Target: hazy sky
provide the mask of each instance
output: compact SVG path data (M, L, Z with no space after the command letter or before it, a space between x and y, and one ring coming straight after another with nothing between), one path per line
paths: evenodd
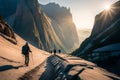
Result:
M46 4L50 2L54 2L60 4L60 6L63 6L70 7L71 12L73 16L73 20L76 25L76 27L80 29L83 28L88 28L92 29L94 22L95 15L96 15L101 11L103 10L106 5L111 4L119 0L40 0L38 1L42 4Z

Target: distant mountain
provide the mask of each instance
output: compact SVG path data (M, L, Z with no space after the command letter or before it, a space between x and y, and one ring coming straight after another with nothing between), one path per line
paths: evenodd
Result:
M80 45L81 45L84 40L89 37L91 33L91 29L85 28L84 29L80 29L76 30L80 33L78 33Z
M74 55L80 56L86 59L97 63L97 64L102 66L110 70L111 71L116 73L119 74L120 70L118 67L120 67L120 47L119 49L120 45L120 1L117 2L112 5L111 4L111 9L109 11L107 10L102 11L102 12L95 17L95 23L90 37L85 40L82 44L77 50L73 52L73 56Z
M60 26L59 28L59 25L56 20L48 17L41 9L39 4L37 0L14 0L9 2L9 7L4 6L6 5L1 5L1 8L3 15L2 15L11 26L12 26L13 30L23 38L31 43L36 46L40 48L48 51L54 49L54 48L58 49L62 49L63 52L70 52L74 50L74 49L78 47L76 46L78 43L78 38L74 23L73 24L71 20L71 23L68 28L67 22L66 21L66 25L64 22L64 26ZM7 1L5 0L6 1L2 1L0 4L5 3L3 4L7 4ZM65 17L73 19L70 13L70 17ZM4 11L3 7L7 7L6 8ZM65 28L64 29L65 24L67 27ZM6 12L9 12L7 15ZM67 36L71 35L70 36L70 37ZM55 11L54 13L56 13ZM12 11L9 11L10 10Z

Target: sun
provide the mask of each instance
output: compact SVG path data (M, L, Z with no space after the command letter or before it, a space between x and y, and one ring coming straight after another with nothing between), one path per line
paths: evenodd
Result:
M106 5L105 8L105 10L110 10L111 6L110 5Z

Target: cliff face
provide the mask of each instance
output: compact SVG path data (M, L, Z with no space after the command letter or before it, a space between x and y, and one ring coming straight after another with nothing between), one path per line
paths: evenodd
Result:
M120 32L120 1L117 2L112 5L110 10L109 11L105 10L99 14L95 17L95 23L90 37L85 40L82 44L81 47L74 52L73 53L74 55L81 56L86 59L97 63L99 66L99 64L107 68L107 69L109 68L105 66L107 66L111 67L110 71L112 71L116 73L116 71L118 75L119 74L118 71L120 71L118 68L120 63L119 61L120 59L120 47L119 49L120 45L120 34L119 36ZM114 62L114 66L113 64Z
M56 17L54 17L59 19L49 18L40 8L40 6L37 0L20 0L16 0L16 2L14 2L14 1L10 3L10 7L14 8L16 10L11 10L11 14L8 14L4 15L6 19L6 20L12 27L14 31L26 40L30 42L34 45L42 49L46 50L50 50L55 48L57 49L61 49L65 52L69 52L73 50L77 47L76 44L78 44L78 38L74 23L72 23L72 18L71 13L68 18L68 15L66 15L63 17L70 19L70 22L68 23L67 19L64 21L63 20L63 19L56 15ZM64 15L64 11L68 12L68 10L66 9L62 12ZM10 10L3 10L4 13ZM57 13L57 11L54 11L54 13ZM6 0L5 1L2 3L6 3ZM14 4L14 6L11 5ZM66 23L64 22L66 21ZM58 23L59 21L59 25ZM62 23L63 22L65 23ZM66 25L66 28L65 26Z
M42 10L49 16L52 21L52 25L54 25L53 27L55 31L55 32L63 43L64 44L68 47L67 48L71 49L75 49L79 43L79 41L75 25L73 22L72 15L70 12L70 9L68 9L65 7L61 7L57 4L53 3L50 3L46 5L41 5Z
M59 39L56 34L55 34L51 24L50 19L46 16L44 12L42 12L40 8L37 0L30 0L32 1L26 0L20 0L18 3L16 12L14 16L15 17L14 19L13 28L16 32L17 33L25 39L32 43L36 46L40 48L45 50L49 50L49 49L54 47L52 46L57 46L57 48L61 47L63 46L61 42L60 40L59 42Z
M119 7L120 5L118 1L117 3L116 3L112 5L111 4L111 9L109 10L105 10L99 14L97 16L96 14L95 20L95 24L94 24L91 36L93 36L97 35L107 28L117 19L118 19L120 14L119 15L120 10Z
M83 49L79 52L83 53L88 52L86 53L91 53L93 50L98 48L104 46L112 44L115 44L120 42L119 35L119 27L120 29L119 25L120 11L119 7L120 9L120 1L118 1L118 2L112 5L110 10L108 11L105 10L99 14L95 17L95 23L90 37L84 41L82 45L84 49Z

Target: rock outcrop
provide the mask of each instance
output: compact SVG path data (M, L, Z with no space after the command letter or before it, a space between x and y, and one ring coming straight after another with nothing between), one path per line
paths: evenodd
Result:
M1 16L0 17L0 35L4 37L6 39L15 44L17 44L17 43L14 32L10 26L5 22Z

